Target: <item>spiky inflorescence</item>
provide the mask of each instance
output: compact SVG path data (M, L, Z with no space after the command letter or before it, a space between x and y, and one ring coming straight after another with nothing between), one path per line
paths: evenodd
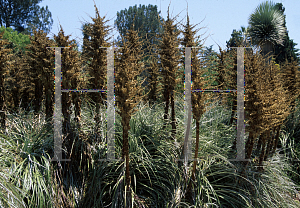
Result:
M149 65L149 70L148 70L150 75L149 82L149 88L150 88L148 96L149 104L149 106L151 106L155 104L158 99L157 92L157 91L161 90L161 86L159 86L159 80L158 82L159 72L160 66L159 65L157 56L153 55L148 59Z
M89 23L85 29L85 33L87 37L84 40L83 49L84 57L83 57L85 61L90 61L87 66L88 73L90 77L88 81L90 89L101 89L105 90L107 81L107 48L99 48L102 47L109 47L110 45L107 40L111 39L106 37L111 29L109 29L110 27L105 25L108 20L105 21L105 16L101 18L98 10L95 4L96 18L92 18L93 23ZM106 92L102 92L98 93L91 93L89 97L95 102L96 106L96 113L94 118L96 123L96 135L98 135L99 126L100 120L100 104L104 102L100 99L106 100L107 96Z
M224 88L226 84L225 83L226 65L226 51L222 50L220 46L219 48L220 54L217 54L218 60L217 58L218 67L217 71L218 75L216 77L216 81L218 82L217 89L220 89L225 90ZM228 95L224 95L224 93L221 93L219 96L221 99ZM217 94L219 94L218 92Z
M161 80L162 76L161 75L162 64L159 60L158 54L159 48L157 44L152 45L148 42L149 46L145 49L151 52L150 53L145 55L147 56L146 61L145 67L146 71L148 71L149 75L148 88L148 95L147 99L144 100L149 101L149 106L154 106L153 108L155 108L154 104L161 101L163 96L161 96L161 90L162 92L164 86L163 85L159 80ZM158 39L160 34L159 33L154 36L154 38ZM145 42L150 41L146 39Z
M83 87L83 82L84 80L82 75L80 65L81 67L81 59L79 58L79 54L77 50L74 49L77 47L76 44L75 40L68 40L68 36L63 36L63 30L61 34L60 32L61 38L56 38L57 44L58 44L62 46L65 44L69 46L70 46L70 48L66 48L62 54L62 58L64 58L62 63L65 68L62 72L68 72L66 73L68 77L69 78L63 78L63 82L68 83L65 85L71 89L82 89ZM75 114L75 118L74 118L77 130L80 131L81 109L81 101L80 92L71 92L71 101L74 106Z
M75 69L75 68L79 63L78 64L78 59L73 56L71 57L72 50L71 46L73 42L69 40L70 35L66 36L64 34L62 27L61 27L60 31L57 36L55 35L54 34L54 39L58 47L71 47L69 48L62 48L61 58L62 68L61 66L62 76L62 89L74 89L72 85L72 79L74 79ZM63 93L62 94L62 112L64 117L63 128L63 134L67 134L70 133L70 116L72 112L71 111L71 93L69 92L65 92Z
M66 149L68 154L67 158L72 160L71 162L64 165L69 165L64 167L63 172L61 176L68 184L71 172L75 172L75 175L72 174L72 176L78 179L80 184L82 182L83 174L86 170L86 168L90 165L89 160L90 153L88 148L89 144L88 141L84 141L82 137L82 132L80 127L81 113L81 100L79 92L63 92L62 95L62 110L64 118L63 127L63 132L65 136L65 141L63 141L63 145ZM70 35L65 36L62 27L57 36L54 35L54 39L58 47L69 47L62 49L61 57L62 69L61 67L62 75L62 89L76 89L81 88L83 84L82 81L83 80L82 75L80 72L81 61L79 57L78 51L76 49L76 44L75 40L69 40ZM72 111L71 108L71 103L73 103L75 110L75 132L71 126L71 121L70 119Z
M254 147L256 146L259 153L260 151L259 160L259 165L262 165L263 159L265 161L274 148L276 150L276 139L278 139L278 135L274 136L270 134L273 130L274 135L277 127L280 127L283 122L289 114L289 110L290 100L286 97L286 92L283 88L281 74L279 74L279 68L272 62L265 62L264 58L258 54L254 54L246 53L245 60L245 85L246 90L245 95L245 108L246 114L245 118L247 121L246 131L249 132L249 137L246 144L246 158L250 158ZM256 138L260 135L258 142L257 142ZM246 162L246 166L249 162Z
M206 106L210 103L205 103L210 96L204 92L199 91L197 92L192 92L191 99L193 116L196 121L196 141L195 154L194 159L198 158L199 140L199 131L200 131L199 127L200 125L199 121L201 117L206 111ZM206 71L203 66L203 64L198 55L201 48L193 48L191 51L192 63L191 61L192 67L191 65L192 73L191 77L192 79L192 89L197 90L204 89L204 86L210 82L205 79L204 75ZM198 25L191 26L189 22L189 16L187 16L187 22L184 26L184 32L183 30L184 37L180 43L185 47L196 47L198 44L200 47L200 42L195 40L196 38L200 38L200 36L194 37L195 35L201 28L193 31L192 29ZM191 191L191 186L192 180L188 186L188 192L186 195L189 199L192 204ZM194 160L193 166L192 177L193 181L195 181L196 163L198 162ZM182 58L185 59L185 57Z
M19 72L19 67L22 67L22 60L17 56L13 55L11 63L11 66L9 71L9 75L6 80L6 84L7 88L6 92L6 96L7 110L11 110L14 112L16 112L18 110L19 104L20 99L19 92L20 87L18 81L19 83L20 77L18 76Z
M29 113L29 106L30 102L34 99L34 81L32 73L32 71L29 64L27 60L27 56L26 54L22 54L21 58L17 56L14 57L15 64L14 65L14 71L16 72L14 78L12 75L11 78L14 79L13 85L17 88L13 94L12 93L12 97L14 97L14 110L17 110L19 106L25 109L25 113Z
M174 24L174 18L170 20L169 13L169 9L167 19L163 24L163 34L160 35L161 39L162 39L158 47L159 49L159 53L162 66L162 74L163 78L162 82L164 86L163 98L166 103L164 117L165 122L168 119L169 100L171 97L171 110L172 138L175 138L176 130L176 124L174 104L175 94L175 87L181 80L176 78L176 73L179 67L179 63L181 56L178 48L180 39L178 37L181 31L177 30L177 24ZM164 124L164 128L166 127L166 123Z
M1 33L0 34L0 127L4 129L4 131L6 127L5 123L6 119L5 109L6 111L5 96L5 82L6 76L9 71L8 62L10 59L10 54L11 49L6 49L5 47L8 43L9 42L3 39L2 38L4 32Z
M125 174L126 178L125 180L127 188L127 191L129 191L130 182L129 161L129 152L128 133L130 129L129 123L132 115L138 110L134 109L143 98L140 94L143 90L141 86L142 83L137 82L136 77L141 74L143 69L141 67L142 63L140 62L142 58L141 42L140 42L136 31L130 30L125 37L122 37L124 45L122 49L120 50L121 54L117 53L116 60L115 82L116 84L115 92L116 98L116 103L120 111L117 110L117 113L121 116L122 120L123 132L123 141L122 158L125 159L126 166L126 170Z
M30 75L33 76L35 90L34 88L34 107L36 115L41 109L42 102L43 98L43 87L50 87L52 90L52 94L54 94L54 76L53 78L54 60L53 51L52 51L46 47L53 47L53 42L47 37L47 33L45 33L41 30L37 31L34 31L34 37L30 37L31 42L26 48L30 50L26 52L27 56L26 61L30 68ZM50 119L53 114L53 98L50 96L46 96L46 113L47 119ZM47 88L47 93L49 93Z
M204 89L204 86L210 82L206 80L205 79L204 75L208 71L204 69L203 64L198 55L201 50L201 48L193 48L191 51L192 61L191 65L192 63L191 69L192 67L192 71L191 75L192 79L193 90L197 90ZM194 92L193 91L192 96L193 118L198 121L205 112L205 108L207 104L205 106L204 104L206 100L210 97L208 93L200 92ZM200 41L195 41L195 39L200 37L201 36L194 37L195 35L201 28L198 29L193 31L192 29L198 25L191 26L189 22L189 17L187 17L187 23L184 27L184 32L183 30L184 37L182 40L181 44L185 47L197 47L195 46L200 45ZM183 59L185 58L184 56Z
M300 77L299 66L297 62L298 61L293 60L289 63L286 59L286 62L282 64L281 63L280 69L281 69L279 73L280 73L283 75L282 79L284 87L284 88L288 90L288 96L291 101L291 105L292 109L290 110L294 111L295 105L295 100L298 98L299 94L300 84L299 79Z

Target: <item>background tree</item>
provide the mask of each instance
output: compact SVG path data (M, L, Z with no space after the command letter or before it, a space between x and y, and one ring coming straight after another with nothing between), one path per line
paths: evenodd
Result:
M175 97L175 87L181 80L177 79L176 74L178 70L181 57L178 46L180 41L178 36L180 33L180 31L176 30L178 24L174 24L174 18L170 20L169 13L169 7L168 12L167 20L163 24L164 32L158 36L162 39L158 47L159 49L158 54L159 52L160 60L162 65L163 87L163 99L166 103L164 117L165 122L167 121L168 117L168 113L170 98L171 100L171 116L172 134L172 138L175 139L176 129L176 122L174 105ZM163 129L166 127L166 123L164 123Z
M219 47L220 54L217 54L217 68L216 74L217 72L216 79L216 80L218 84L216 87L218 89L226 90L225 89L225 81L226 65L225 60L226 62L226 51L222 50L220 46ZM218 95L218 96L221 101L222 101L225 96L228 96L223 94L225 93L214 92L220 95Z
M292 58L295 60L300 61L300 57L299 50L294 47L298 44L294 43L292 39L291 40L288 34L288 30L284 30L286 31L282 34L282 42L274 42L273 51L274 57L277 64L285 63L286 58L290 63ZM229 41L226 41L227 45L227 47L238 47L247 43L251 46L251 40L249 27L245 28L246 27L241 27L240 31L234 30L232 31L231 37ZM273 7L272 9L274 9L280 12L283 18L283 22L282 26L286 29L286 16L284 13L285 9L282 4L283 3L276 3ZM260 12L260 16L264 16L263 20L267 21L267 18L271 18L272 17L271 12L267 12L268 10L266 6L262 9L267 11ZM278 22L280 18L279 19L278 12L277 14L273 14L273 18ZM266 30L264 31L268 33L268 29L264 29L263 26L260 26L259 30ZM275 25L270 24L270 28L274 28L274 32L276 28ZM259 24L257 20L255 20L257 25L258 24ZM254 15L259 15L258 13ZM280 22L282 23L281 19ZM268 21L267 24L269 24ZM256 34L251 34L254 35ZM245 49L248 50L250 49Z
M153 106L154 110L155 109L155 105L154 104L160 99L158 95L157 96L157 92L161 91L161 85L159 81L158 80L160 72L159 74L159 72L161 68L161 64L157 62L159 60L157 55L153 54L150 58L149 60L148 58L149 66L147 63L145 67L149 67L149 69L148 69L150 77L149 78L149 85L150 91L149 89L148 94L149 106Z
M25 0L21 1L13 0L0 0L0 25L7 28L13 26L16 31L21 32L30 33L33 27L44 30L47 32L49 32L53 23L51 16L51 12L49 11L47 6L41 8L38 4L43 0Z
M139 77L142 79L147 78L143 85L147 90L143 91L151 91L153 85L149 87L149 82L155 78L151 78L151 74L152 74L150 65L147 61L150 57L150 53L156 53L155 46L157 46L160 39L157 35L163 31L162 23L163 19L160 14L157 10L157 5L147 5L149 6L142 5L130 7L117 13L117 19L115 20L115 24L120 34L124 36L130 28L133 23L134 25L134 30L138 32L139 37L144 40L142 44L142 49L145 55L142 60L145 65L145 69ZM122 47L122 41L118 35L118 42ZM153 92L148 95L152 97Z
M6 46L11 49L11 53L19 56L20 58L25 52L29 50L25 48L29 43L30 45L30 37L27 35L15 31L11 28L10 27L6 28L3 25L0 29L0 32L4 32L3 37L3 39L5 39L10 43Z
M35 5L35 7L33 11L33 17L31 21L25 27L23 33L26 34L32 35L33 34L33 30L42 30L48 33L50 32L53 24L52 14L51 13L48 9L48 6L46 6L46 8L38 6L40 5ZM24 28L20 28L21 30Z
M228 47L230 51L235 50L237 49L233 49L230 47L251 47L252 45L251 41L251 37L249 35L249 27L246 28L242 26L240 30L236 31L238 30L234 29L228 42L227 40L226 43L227 49ZM250 51L251 49L246 48L245 50Z
M292 62L292 58L300 63L300 58L299 49L296 49L295 46L299 44L295 43L294 42L289 36L288 31L287 29L285 32L285 34L283 39L283 43L282 45L276 43L274 46L275 51L274 49L275 60L277 64L280 64L285 63L286 58L289 61L287 62ZM284 19L284 27L286 27L286 16L284 13L285 9L282 4L283 3L276 3L275 8L283 15Z
M89 40L90 42L91 36L91 23L84 23L81 27L83 38L82 52L81 55L83 59L83 62L87 64L90 64L91 57L88 58L89 55L90 57L90 54L88 54L90 50L88 50L89 46L87 46L88 42Z
M233 47L238 47L242 45L243 41L242 32L241 30L237 31L238 30L234 29L229 40L230 41L226 41L226 44L228 48Z
M203 66L206 70L204 71L207 71L204 76L205 76L205 80L209 80L210 81L209 83L204 85L205 89L209 86L212 86L210 87L214 88L214 86L218 85L218 83L215 79L215 75L217 75L217 61L218 59L217 52L216 52L212 49L212 45L208 47L204 46L205 47L201 48L201 54L203 54Z
M272 2L267 1L260 4L256 9L254 13L250 15L249 20L249 34L252 39L253 44L261 46L261 50L263 55L270 53L269 55L274 55L274 45L275 43L283 45L283 40L286 30L284 23L284 17L282 13L278 10Z

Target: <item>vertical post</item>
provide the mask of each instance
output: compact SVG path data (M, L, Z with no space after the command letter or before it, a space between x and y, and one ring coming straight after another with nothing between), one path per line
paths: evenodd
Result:
M245 89L244 84L245 86L244 75L244 48L242 47L238 47L237 50L237 160L244 160L245 158L245 141L244 137L245 133L244 112L244 93Z
M54 121L54 157L51 161L72 161L69 159L62 159L62 118L61 92L68 92L72 91L77 92L94 92L105 91L100 89L88 90L82 89L84 90L73 90L61 89L62 74L61 69L61 48L70 48L68 47L46 47L49 48L55 48L55 92L55 98ZM107 149L107 159L99 159L100 161L115 160L115 155L114 157L115 149L115 137L114 139L115 133L115 125L114 90L114 47L109 47L107 55L107 94L107 105L108 109L107 110L107 144L108 148ZM99 47L102 48L108 48L106 47Z
M72 161L69 159L62 159L62 115L61 110L62 112L61 97L61 83L62 79L61 64L61 48L70 48L68 47L54 47L55 49L55 100L54 121L54 157L51 161ZM53 48L51 47L46 47L49 48Z
M237 90L205 90L207 89L199 90L193 90L193 92L200 91L209 91L220 92L218 91L224 92L237 91L237 115L238 113L237 122L237 159L229 159L235 161L250 161L249 159L245 159L245 141L244 137L245 133L244 112L244 94L245 90L244 73L244 47L237 47ZM185 47L185 97L185 125L187 128L185 133L184 150L184 158L185 164L190 160L189 157L191 154L190 147L191 149L191 141L190 137L191 127L191 119L192 115L191 110L192 106L191 105L191 48L197 48L195 47Z
M236 159L230 159L230 161L252 161L249 159L245 159L245 137L244 139L245 131L244 108L244 103L245 97L244 95L245 91L244 70L244 48L252 48L250 47L231 47L233 48L237 48L237 138L236 142L237 150L237 155Z
M185 50L185 81L184 85L185 89L185 93L184 97L185 101L184 109L185 115L185 125L186 127L184 145L184 162L186 166L191 154L191 113L191 86L191 47L186 47Z
M115 160L115 111L114 106L115 108L114 93L114 81L115 83L114 76L114 47L109 47L107 53L107 160Z

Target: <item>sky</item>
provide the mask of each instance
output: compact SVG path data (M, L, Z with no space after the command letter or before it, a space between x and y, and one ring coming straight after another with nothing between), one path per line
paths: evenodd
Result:
M70 38L77 41L81 48L83 37L81 30L82 24L86 22L92 22L91 17L95 17L94 1L102 18L105 14L107 21L107 25L113 27L114 21L117 17L117 12L128 8L135 5L157 5L158 9L161 13L162 17L166 20L168 7L170 3L170 18L177 16L176 21L185 24L187 11L189 15L191 24L196 24L201 23L195 28L204 28L198 31L197 35L203 34L202 37L206 39L204 46L208 46L213 45L213 50L218 51L218 43L224 50L226 47L226 42L230 39L233 29L239 30L242 26L247 27L249 17L260 3L264 2L264 0L184 0L108 0L43 0L39 5L42 7L48 5L48 9L52 14L53 23L51 31L48 37L53 38L53 32L56 36L59 31L59 25L61 24L66 36L71 34ZM274 3L282 3L285 8L286 20L286 24L289 36L296 43L300 43L300 0L273 0ZM115 40L119 34L116 27L110 35L114 35ZM300 49L300 44L295 47Z

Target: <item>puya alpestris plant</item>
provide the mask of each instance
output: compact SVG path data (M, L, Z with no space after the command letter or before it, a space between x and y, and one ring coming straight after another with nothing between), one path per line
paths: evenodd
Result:
M259 170L263 170L263 163L277 147L276 140L278 140L278 135L279 131L274 131L282 125L285 119L289 114L290 110L289 109L290 101L287 97L281 81L282 79L278 68L274 62L266 62L262 56L258 53L250 54L253 52L248 52L245 57L245 83L246 87L245 98L245 110L246 112L245 117L247 121L246 131L250 133L246 145L246 158L250 159L252 154L253 148L256 147L256 152L260 153L258 157ZM245 169L248 163L249 162L245 162ZM258 141L256 140L259 135Z
M288 60L280 65L280 67L277 65L280 69L280 73L284 76L282 78L284 89L285 87L288 91L288 96L291 100L291 111L293 112L291 116L291 120L293 120L293 117L296 104L296 100L299 96L299 88L300 90L299 81L300 77L299 66L297 61L292 59L291 63L290 61L289 63Z
M53 52L46 47L51 47L54 45L54 41L49 39L47 36L47 33L45 33L41 30L37 31L33 31L34 35L30 37L31 42L26 48L28 49L24 58L26 65L29 69L29 72L26 77L23 71L25 81L20 83L21 87L26 89L28 81L33 80L34 86L34 107L35 113L37 116L40 110L42 106L43 94L45 94L45 100L46 114L47 120L51 120L54 110L53 106L54 86L53 79L54 59ZM29 78L30 75L33 78ZM42 91L45 89L45 92Z
M5 109L6 111L5 96L5 84L6 74L8 73L8 69L7 65L9 60L10 60L10 56L9 54L11 50L12 49L6 49L5 47L8 43L9 42L3 39L2 38L4 32L1 33L0 34L0 58L0 125L1 123L0 127L6 130L6 126L5 124L6 118Z
M33 76L34 84L34 110L37 116L40 111L41 111L44 91L43 93L44 84L47 84L47 91L51 81L53 85L53 80L50 80L46 83L45 76L49 75L50 70L53 74L54 63L54 59L52 50L45 48L53 46L53 41L49 40L46 33L41 30L37 31L34 31L34 36L30 37L31 43L26 47L29 51L26 51L26 59L25 59L28 64L30 68L30 75ZM52 115L51 112L52 101L50 96L46 96L46 104L51 104L47 107L46 105L47 117L50 118L53 114L53 106L52 109ZM21 86L24 87L26 86Z
M130 158L129 157L129 147L128 134L130 127L129 123L132 115L137 111L134 107L141 101L143 97L139 94L143 90L140 85L136 80L136 76L138 76L143 70L141 61L142 55L141 46L141 42L138 37L136 31L129 30L125 37L122 37L123 41L123 47L120 51L116 56L116 61L115 80L116 86L115 90L116 100L116 104L119 109L117 112L122 118L123 133L123 137L122 158L125 162L125 176L123 182L125 185L125 191L126 195L125 200L125 207L130 207L132 202L131 195L132 192L131 187L131 181L129 165Z
M64 36L64 32L62 28L58 35L54 37L56 44L62 47L71 47L69 48L62 48L62 71L64 76L62 83L62 89L82 89L84 84L84 79L83 74L81 71L81 66L82 60L79 54L78 50L76 50L77 46L75 40L69 40L69 36ZM79 92L69 92L63 94L62 102L67 101L67 105L63 105L63 110L66 119L64 120L68 123L70 123L70 115L71 111L69 107L71 102L74 106L74 110L75 114L74 119L76 128L80 133L81 126L80 122L81 118L81 97Z
M65 138L63 142L63 147L66 148L68 155L65 157L72 160L69 162L62 162L62 172L60 176L64 183L69 184L62 187L67 191L69 191L69 199L73 198L74 201L75 193L71 189L71 180L75 179L77 187L81 187L84 179L83 178L89 164L89 150L87 150L88 141L83 141L80 122L81 118L81 100L79 92L64 92L62 95L62 112L64 117L63 126L63 133ZM62 64L62 89L81 89L83 85L83 79L80 71L81 61L79 57L78 51L75 50L76 44L75 40L69 40L69 35L65 37L62 26L57 36L54 35L55 44L59 47L70 47L68 48L62 48L61 58ZM71 116L72 112L71 107L72 102L74 104L75 112L75 128L72 128L71 123ZM75 203L70 201L68 206L74 206Z
M161 40L158 47L159 48L158 52L160 56L160 59L162 67L163 99L166 103L164 117L165 122L167 121L168 117L169 103L171 99L171 119L172 131L171 135L174 140L176 131L176 126L177 122L176 122L174 105L175 103L175 88L180 80L176 78L176 73L178 70L180 58L181 58L178 47L180 41L178 36L181 31L177 29L177 24L174 24L175 18L170 19L169 12L169 6L168 11L167 20L163 22L163 32L164 33L160 34ZM166 128L166 122L163 127Z
M189 180L188 187L185 196L191 204L194 204L195 197L192 197L193 193L192 192L192 184L195 183L195 175L198 156L199 146L199 136L200 120L201 116L205 113L206 107L211 103L207 102L210 94L204 92L198 91L200 92L192 92L192 109L193 117L196 121L196 139L195 152L192 172L191 175L191 180ZM192 81L192 89L204 89L204 86L210 82L205 79L204 75L206 71L203 66L202 62L198 56L200 48L192 48L191 53L192 60L191 67L192 71L191 75ZM192 26L189 21L189 17L187 14L187 22L184 26L183 32L184 36L181 43L184 47L195 47L201 44L199 40L200 36L195 37L195 34L201 29L193 30L196 25ZM183 56L183 61L185 58ZM187 54L184 55L187 56Z
M110 30L111 30L109 26L105 25L108 20L105 20L105 16L101 18L98 9L94 4L96 16L95 18L91 18L93 22L87 24L84 28L83 53L83 59L86 64L89 78L88 79L88 85L87 83L89 89L105 89L107 81L107 57L108 49L99 47L108 47L111 45L107 42L110 38L107 37ZM101 92L97 93L91 93L89 96L96 105L96 113L94 119L96 124L96 128L95 132L97 137L99 137L100 110L101 103L103 103L103 100L106 100L107 96L105 92Z
M13 69L12 69L9 83L11 91L10 89L9 93L12 101L13 101L11 107L15 113L16 112L21 109L19 108L23 108L25 109L25 113L28 114L30 110L29 106L31 102L34 98L34 75L32 75L32 71L28 62L27 61L27 55L23 53L19 56L14 55L13 64Z

